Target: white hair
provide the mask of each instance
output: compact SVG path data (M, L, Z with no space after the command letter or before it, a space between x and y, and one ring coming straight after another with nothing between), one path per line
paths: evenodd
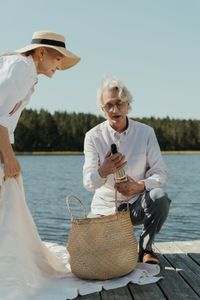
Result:
M130 92L123 83L119 80L115 78L107 78L103 80L102 81L97 91L97 106L100 108L102 108L102 102L103 98L102 97L104 92L107 91L112 91L113 89L117 89L118 91L118 96L120 100L124 102L128 102L129 106L129 111L131 108L131 103L133 99L133 98Z

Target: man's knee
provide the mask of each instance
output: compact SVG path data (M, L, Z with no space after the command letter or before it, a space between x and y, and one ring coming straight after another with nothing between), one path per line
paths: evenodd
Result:
M151 198L153 200L155 200L164 196L165 196L165 193L163 189L161 188L155 188L153 189L149 192L150 199Z
M171 201L168 197L167 193L166 193L162 190L164 189L158 188L151 190L149 194L150 198L153 200L154 204L154 209L155 213L159 214L161 216L162 214L165 218L168 214L169 208Z

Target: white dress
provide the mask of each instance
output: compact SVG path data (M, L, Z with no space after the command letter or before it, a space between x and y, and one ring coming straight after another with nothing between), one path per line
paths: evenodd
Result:
M0 204L0 300L14 299L18 300L27 299L27 294L34 294L36 290L45 284L45 280L49 280L51 278L56 278L65 277L70 271L63 262L52 253L49 250L41 240L34 222L25 201L22 179L21 176L16 179L9 179L3 182L1 189Z
M23 183L21 175L16 179L13 178L3 181L3 169L0 164L0 300L56 300L71 299L76 298L78 294L83 295L103 290L102 289L110 289L126 285L130 282L144 284L158 281L162 277L155 277L160 271L158 266L138 264L134 272L123 277L111 280L101 281L91 281L78 279L71 273L69 255L66 250L66 247L55 244L45 243L41 240L36 227L26 203L24 194Z

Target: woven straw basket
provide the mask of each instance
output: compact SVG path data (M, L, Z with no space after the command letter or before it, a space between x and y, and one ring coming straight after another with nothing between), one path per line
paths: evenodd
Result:
M69 195L67 198L67 206L71 216L72 224L69 235L67 248L70 255L71 270L76 276L85 279L94 279L105 280L125 275L133 271L136 267L138 254L137 253L137 241L134 234L129 211L125 212L116 212L111 215L93 218L87 218L85 208L79 198L75 196ZM78 200L85 212L85 217L81 219L75 218L72 215L69 203L72 199Z

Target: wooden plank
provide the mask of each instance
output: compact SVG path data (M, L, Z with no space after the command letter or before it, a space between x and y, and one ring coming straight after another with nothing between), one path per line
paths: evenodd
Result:
M169 264L174 265L172 266L178 270L176 271L190 271L198 277L198 280L200 280L200 269L199 265L194 262L188 255L184 254L177 254L169 255L171 254L167 254L163 256L171 263Z
M88 294L83 296L79 296L73 300L101 300L100 294L98 292L94 292L96 293Z
M161 275L165 278L157 283L168 300L181 299L199 300L199 297L176 271L170 264L162 255L158 254L161 264Z
M156 252L161 252L159 253L164 254L171 253L169 254L176 253L184 253L184 251L179 248L176 244L175 242L164 242L160 243L155 243L153 246L153 247Z
M144 285L139 285L131 283L130 285L129 283L129 288L134 299L135 300L147 300L151 299L156 300L166 300L166 298L162 292L159 287L156 283Z
M200 254L196 253L192 254L194 253L190 253L188 254L190 258L191 257L200 267Z
M200 253L200 240L196 240L192 241L179 241L165 242L155 243L154 245L154 249L158 250L159 252L163 254L172 253Z
M200 240L195 241L187 241L185 242L179 241L156 243L154 245L155 251L164 255L158 254L158 256L161 262L161 274L165 278L157 283L146 285L138 285L130 283L129 285L124 287L110 290L104 290L100 293L95 293L77 297L76 300L134 300L147 300L151 299L158 300L166 300L164 299L173 300L175 299L180 300L186 299L195 300L200 299L200 284L199 280L200 276Z
M184 253L200 253L200 240L195 240L191 241L179 241L175 242L176 246L181 249Z
M200 297L200 276L199 272L200 270L199 265L198 265L190 258L185 254L177 254L169 255L171 254L166 254L165 256L170 263L176 270L192 288Z
M114 289L109 290L105 291L105 290L101 292L101 299L104 300L131 300L133 299L127 285L125 287Z

